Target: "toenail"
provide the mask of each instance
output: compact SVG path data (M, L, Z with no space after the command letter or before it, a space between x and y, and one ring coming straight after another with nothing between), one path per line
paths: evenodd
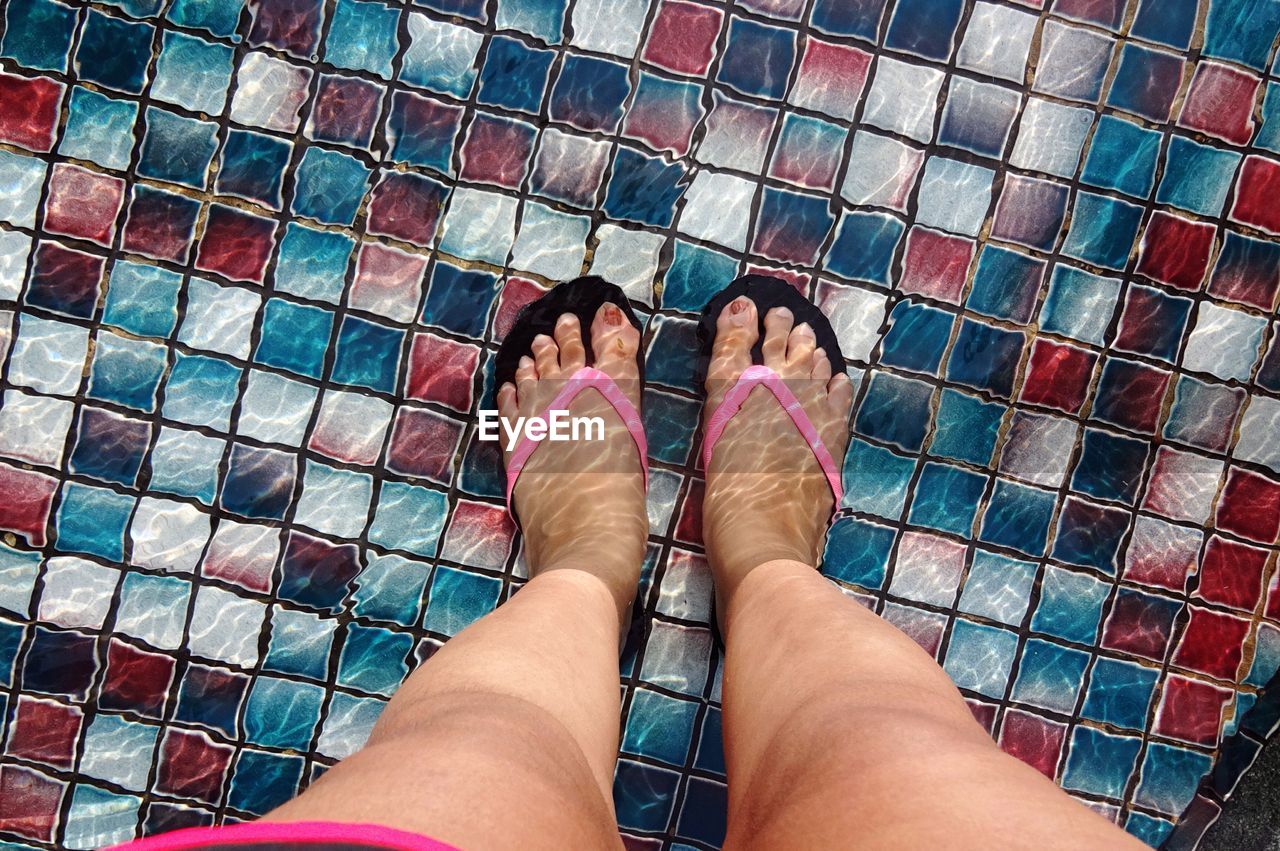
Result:
M566 313L559 316L556 323L558 327L563 327L569 325L574 318L573 314Z
M794 331L806 336L814 336L814 333L811 327L808 323L802 323L794 327Z
M730 304L730 312L733 314L739 314L746 310L747 304L744 298L739 297Z
M775 309L775 315L779 318L784 319L788 319L792 318L792 313L787 307L779 307Z
M532 342L533 345L546 345L552 342L552 338L544 334L540 334L535 336Z
M747 308L748 306L745 300L741 299L732 303L731 308L730 323L736 326L745 326L748 322L750 314Z
M622 319L621 311L615 306L610 304L605 307L604 316L605 323L611 326L617 326L621 325Z

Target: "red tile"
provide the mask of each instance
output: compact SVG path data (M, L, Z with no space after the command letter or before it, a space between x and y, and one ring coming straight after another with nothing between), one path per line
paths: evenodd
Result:
M909 233L903 262L904 266L899 286L902 292L919 294L958 305L974 250L974 241L915 226Z
M1274 543L1280 533L1280 483L1258 474L1235 467L1230 472L1218 505L1215 522L1218 528L1264 544Z
M999 707L976 699L966 698L965 702L974 718L989 734L993 733L996 716Z
M648 62L675 72L699 76L706 75L715 53L715 44L719 35L724 14L718 8L674 0L668 0L660 5L652 25L642 58Z
M1118 357L1112 357L1107 361L1094 399L1091 416L1135 431L1154 434L1159 421L1163 402L1171 377L1170 372Z
M355 273L349 296L349 305L354 308L368 311L405 323L411 323L417 318L427 260L427 256L410 253L374 242L364 242L359 249Z
M1002 749L1036 769L1050 779L1055 779L1057 766L1065 736L1066 726L1027 712L1010 708L1005 715L999 743Z
M31 546L44 546L46 542L45 532L50 513L52 497L58 486L57 479L36 472L20 469L0 463L0 529L22 535Z
M193 239L200 204L187 197L146 186L135 186L130 204L122 243L125 250L157 259L170 261L181 264L187 261Z
M52 148L59 117L59 105L66 86L49 78L42 77L30 78L0 73L0 141L7 142L38 152L49 152Z
M106 678L101 690L99 705L105 709L125 711L130 710L149 717L159 718L163 716L165 702L173 680L175 663L173 657L144 651L113 638L109 643Z
M702 508L705 489L705 482L701 479L690 479L688 491L682 503L675 531L675 538L681 541L700 545L704 542L702 530Z
M1259 228L1273 234L1280 234L1280 203L1275 202L1280 193L1280 162L1254 155L1246 158L1237 185L1237 193L1231 216L1236 220Z
M368 206L368 233L383 235L425 247L430 247L436 232L441 209L448 195L448 190L444 185L416 174L389 171L384 173L372 192Z
M461 149L461 166L459 175L461 179L486 183L494 183L513 189L519 188L527 172L536 132L534 127L523 122L477 113L469 128Z
M1181 126L1200 131L1236 145L1247 145L1254 131L1253 106L1258 88L1261 82L1260 78L1222 64L1206 61L1198 64L1178 121Z
M452 463L462 436L462 424L427 410L402 408L397 415L388 452L387 469L404 476L422 478L448 485L452 479Z
M70 769L74 762L77 743L83 721L83 712L77 707L67 706L53 701L33 698L24 695L19 698L5 749L6 754L64 769Z
M1105 648L1124 652L1160 662L1165 658L1178 608L1167 598L1126 589L1117 595L1111 612L1104 625L1102 644Z
M49 186L49 194L45 212L44 229L51 232L84 239L109 247L116 231L116 220L123 203L125 183L122 179L96 173L80 167L64 163L54 164Z
M43 842L52 842L62 800L68 784L30 769L13 765L0 765L0 830ZM0 91L4 86L0 80Z
M1215 228L1212 224L1196 222L1158 210L1153 215L1142 238L1137 272L1155 280L1188 291L1198 291L1207 270L1214 239Z
M886 605L881 616L908 636L932 657L937 658L946 624L945 616L900 605Z
M213 204L209 208L205 230L199 244L195 266L199 269L217 273L230 280L262 284L266 266L276 242L276 221L250 214L228 206Z
M1193 743L1216 747L1221 730L1223 710L1235 692L1211 684L1171 674L1165 686L1154 729L1155 733Z
M1227 540L1215 535L1209 539L1201 568L1197 595L1208 601L1250 612L1255 610L1262 594L1267 561L1270 551Z
M1198 530L1193 534L1182 534L1186 529L1143 517L1135 527L1126 553L1123 577L1128 582L1180 592L1185 588L1188 577L1195 574L1199 546L1202 536Z
M474 378L478 365L480 352L477 347L427 333L416 333L411 346L406 394L409 398L440 403L460 412L469 412L472 406Z
M546 289L537 283L527 279L513 276L507 279L499 296L499 302L493 325L494 329L494 342L500 343L510 331L522 307L545 294Z
M334 75L321 75L315 100L307 126L308 138L365 148L369 146L381 107L383 87L358 78Z
M229 519L221 519L202 563L201 575L219 579L249 589L265 593L270 591L273 574L280 550L280 535L278 529L239 523Z
M1044 339L1038 339L1034 342L1021 397L1023 402L1051 407L1072 414L1078 413L1086 397L1097 356L1085 350L1066 345L1057 344Z
M90 320L97 309L105 266L105 258L81 251L68 248L53 242L39 242L35 250L30 280L25 297L27 303L71 316Z
M838 92L841 100L850 105L856 104L861 96L872 57L869 53L854 47L826 42L809 35L805 41L804 53L793 91L819 93L818 102L823 100L822 93ZM850 113L838 116L850 121L854 115ZM814 108L814 103L805 103L807 107Z
M172 728L165 731L162 743L156 790L164 794L195 798L214 804L220 801L227 770L233 750L232 746L216 744L205 733Z
M510 553L515 531L514 522L504 507L497 506L461 499L451 516L441 553L441 558L485 569L502 570Z
M1250 628L1250 621L1241 618L1190 605L1189 609L1191 617L1173 658L1175 665L1224 680L1235 681L1243 653L1243 644Z

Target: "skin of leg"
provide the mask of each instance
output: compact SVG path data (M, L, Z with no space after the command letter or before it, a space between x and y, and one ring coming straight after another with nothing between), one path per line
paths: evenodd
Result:
M512 599L455 636L404 683L383 713L364 748L330 770L305 793L267 816L272 821L330 820L378 823L425 834L467 849L621 848L612 801L612 778L618 750L620 710L618 640L621 619L636 591L647 528L640 460L618 414L592 389L570 404L571 414L599 414L606 422L606 444L558 443L538 447L515 485L515 505L521 520L525 556L532 578ZM498 389L498 405L504 419L541 414L566 378L584 365L583 329L575 316L560 316L551 335L538 335L511 382ZM615 305L604 304L590 325L596 367L615 379L637 405L639 334Z
M602 581L580 570L564 569L539 574L505 604L459 633L407 679L377 722L365 747L327 772L303 794L267 815L263 821L289 822L319 820L382 824L427 835L465 849L621 847L610 793L619 737L618 618L615 599Z
M729 827L725 848L1007 848L1052 849L1145 848L1142 844L1068 796L1039 772L1000 750L972 716L957 689L936 662L903 633L838 590L806 563L774 560L751 571L727 601L724 729L729 789Z

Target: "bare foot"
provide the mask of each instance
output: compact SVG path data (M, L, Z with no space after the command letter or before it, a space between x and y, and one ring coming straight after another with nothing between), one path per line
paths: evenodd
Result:
M589 388L578 395L569 406L570 417L600 417L605 423L603 440L542 441L528 460L514 487L512 508L519 517L530 576L552 569L578 569L599 577L610 588L624 618L636 592L648 529L642 465L637 448L618 413L597 390ZM582 333L577 317L566 313L558 318L552 337L541 335L533 339L531 356L522 357L514 379L498 389L497 400L500 415L509 424L522 417L540 416L574 372L586 365ZM641 335L616 305L604 303L594 317L589 331L596 368L609 375L637 408L641 405L637 355Z
M814 455L780 403L766 387L754 388L715 446L706 478L703 518L704 537L719 600L726 601L749 571L766 562L784 559L816 565L821 554L826 528L834 507L832 491ZM843 459L848 440L848 418L852 400L852 381L842 372L833 377L833 367L808 324L795 325L791 311L782 307L771 309L764 317L763 363L779 374L799 400L837 464ZM708 394L705 415L709 417L751 363L751 350L759 338L757 306L743 295L727 304L719 315L706 384Z

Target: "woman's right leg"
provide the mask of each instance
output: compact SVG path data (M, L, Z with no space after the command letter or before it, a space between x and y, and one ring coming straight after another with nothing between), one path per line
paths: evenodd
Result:
M724 431L708 470L703 522L725 642L724 715L729 794L728 847L791 848L871 847L1034 848L1144 847L1073 799L1036 771L1001 751L973 718L957 689L938 665L907 636L836 589L815 570L833 497L813 455L775 399L758 387ZM764 362L787 379L834 457L843 457L852 392L847 378L836 376L806 325L793 328L790 312L774 310L765 316ZM719 320L708 381L709 412L750 362L749 352L758 337L756 307L746 298L729 303Z

